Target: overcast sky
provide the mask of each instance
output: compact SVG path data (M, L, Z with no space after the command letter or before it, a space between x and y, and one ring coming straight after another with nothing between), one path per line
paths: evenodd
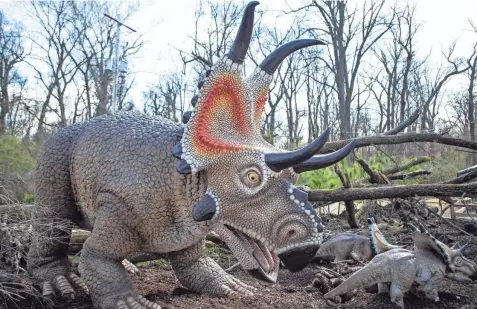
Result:
M187 35L192 34L194 27L194 13L198 0L141 0L133 2L139 2L139 10L128 20L127 24L142 34L147 42L142 51L131 60L130 67L136 81L136 86L130 91L137 107L141 106L141 93L151 84L158 80L161 74L166 74L180 69L180 63L172 47L181 48L190 44L190 40ZM416 16L417 20L423 23L422 27L417 38L417 57L424 57L431 51L431 60L437 65L442 59L440 52L443 46L445 50L454 40L458 40L455 54L466 58L470 53L472 45L476 39L477 35L470 33L468 21L471 17L477 23L477 0L456 0L452 1L436 0L417 0ZM309 2L304 0L260 0L261 4L257 8L265 11L264 20L271 22L276 22L275 17L282 12L293 8L297 8ZM23 21L28 30L34 29L35 25L33 21L25 16L25 8L29 3L17 0L0 0L0 7L5 13L8 18ZM455 88L465 80L461 78L452 82L448 87ZM278 25L289 26L285 17L279 17ZM347 3L352 7L363 1L355 0ZM129 30L122 28L122 35L126 35ZM407 1L401 1L404 5Z

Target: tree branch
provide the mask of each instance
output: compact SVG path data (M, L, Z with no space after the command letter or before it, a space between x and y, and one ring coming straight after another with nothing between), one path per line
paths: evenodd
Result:
M419 117L420 113L420 109L416 109L416 111L407 119L398 125L394 128L387 131L382 134L384 135L394 135L402 131L407 127L414 123Z
M400 180L407 179L422 175L430 175L431 173L430 171L424 170L419 170L405 174L396 175L392 175L387 178L390 180Z
M414 142L431 142L477 150L477 142L475 142L459 138L444 136L439 133L407 133L403 134L395 135L367 136L355 138L356 142L356 148L364 147L372 145L379 145L398 144ZM351 138L346 140L335 141L326 143L319 152L320 154L332 152L343 147L351 141Z
M464 194L468 197L477 197L477 181L465 184L427 184L413 185L379 186L381 185L365 188L326 190L313 190L308 192L309 201L348 201L370 199L403 198L417 196L454 197L459 197Z

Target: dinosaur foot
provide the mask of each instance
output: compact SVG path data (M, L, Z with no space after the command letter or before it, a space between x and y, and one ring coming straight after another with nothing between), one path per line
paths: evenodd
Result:
M157 304L148 300L144 297L140 295L134 296L129 295L124 297L116 302L116 306L113 308L118 309L161 309L161 307Z
M84 294L89 294L89 291L86 285L80 277L74 273L70 272L66 276L60 275L55 278L53 282L47 281L43 283L42 290L42 294L43 298L47 301L48 305L52 306L56 295L56 290L60 295L64 300L70 301L74 299L76 295L73 286L74 286L81 290Z
M223 295L229 295L227 296L238 295L253 296L253 294L257 289L242 282L231 275L225 273L220 279L213 283L214 287L211 288L215 290L212 294Z
M123 259L121 263L128 272L129 273L134 275L135 274L139 273L139 269L131 262L126 259Z

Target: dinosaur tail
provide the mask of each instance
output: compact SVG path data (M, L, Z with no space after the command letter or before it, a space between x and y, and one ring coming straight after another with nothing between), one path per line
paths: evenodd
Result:
M385 261L381 261L377 263L370 263L365 266L358 271L353 274L347 279L334 289L324 295L325 298L332 298L336 296L344 294L353 290L357 288L365 287L390 280L391 271L388 265L386 265Z

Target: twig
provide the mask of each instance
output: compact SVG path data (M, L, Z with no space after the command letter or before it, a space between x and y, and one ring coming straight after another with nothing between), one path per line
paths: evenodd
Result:
M457 229L461 232L468 236L470 236L474 237L475 236L471 234L462 229L457 225L442 217L433 210L426 205L423 206L428 210L428 211L442 220L446 223Z
M229 272L233 270L239 266L240 266L240 262L238 262L236 263L230 267L224 270L227 272Z
M464 204L466 211L467 214L471 219L476 226L477 226L477 222L476 221L470 214L467 206L465 201L462 198L462 203Z

